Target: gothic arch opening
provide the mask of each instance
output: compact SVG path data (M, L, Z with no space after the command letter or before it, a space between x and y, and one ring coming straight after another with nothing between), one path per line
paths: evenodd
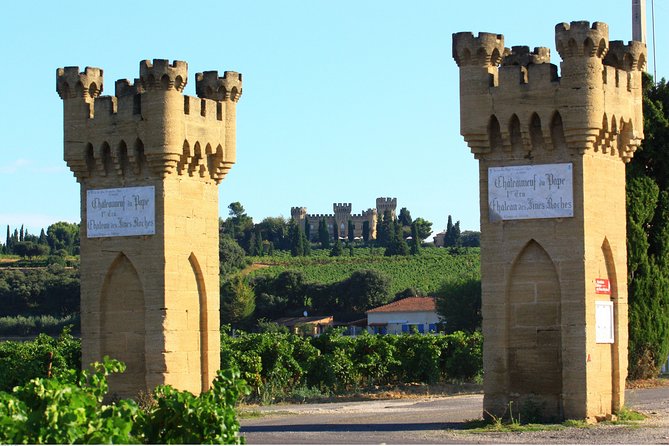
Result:
M144 290L136 269L132 263L122 251L114 260L106 273L103 284L100 302L100 324L101 354L124 362L127 367L125 373L109 376L110 391L121 396L136 396L139 391L144 391L148 388L146 383L145 338L146 334L145 321L145 307Z
M567 146L564 132L563 123L560 113L556 111L551 121L551 125L550 129L551 133L551 139L554 150L565 150Z
M611 407L606 409L614 413L621 409L621 395L624 390L621 385L622 379L621 373L626 373L626 370L621 371L620 364L620 343L619 345L620 333L616 330L620 325L618 321L619 313L619 286L617 278L615 262L612 249L607 238L605 236L601 248L605 266L605 274L609 281L610 291L609 298L613 301L614 326L616 331L614 332L614 343L610 345L610 350L611 372Z
M201 390L203 392L209 389L213 377L208 365L209 357L209 332L208 315L207 311L208 307L207 297L204 280L201 268L193 252L188 259L197 285L199 312L199 335Z
M522 136L520 128L520 121L517 115L515 113L511 118L509 125L509 131L511 142L512 147L514 151L522 151L523 145L522 140Z
M503 145L502 141L502 137L499 123L496 117L492 115L489 122L488 128L489 142L491 150L494 151L501 150Z
M517 404L521 406L527 402L537 405L545 418L561 417L563 412L562 407L561 309L561 296L559 279L551 258L541 245L534 240L530 240L523 248L514 261L510 276L507 297L507 329L509 341L508 360L509 393L522 395Z
M538 115L539 114L534 113L531 118L530 125L530 137L533 150L542 150L544 147L544 140L542 130L541 120Z

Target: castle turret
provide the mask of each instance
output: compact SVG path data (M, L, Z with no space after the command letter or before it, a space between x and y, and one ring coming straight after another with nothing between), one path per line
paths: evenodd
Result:
M391 215L391 218L395 218L396 216L397 198L384 197L380 197L376 199L376 207L379 218L383 217L385 211L389 211Z
M624 402L627 338L625 168L643 137L641 73L646 60L645 46L638 42L609 44L608 27L605 23L571 22L556 25L556 45L562 60L560 77L547 49L515 46L510 50L503 47L503 35L481 33L477 39L470 33L453 34L453 55L460 69L461 133L479 162L480 190L482 301L484 343L484 409L487 414L502 417L512 400L517 408L529 403L541 408L544 418L594 419L617 412ZM601 326L610 327L611 337L602 336Z
M149 391L159 384L167 384L196 393L208 388L220 363L219 329L218 186L235 160L235 104L241 93L241 74L226 71L222 84L227 93L218 96L207 92L200 99L182 95L188 79L186 62L156 59L140 62L140 76L133 83L122 79L115 83L115 96L99 96L103 83L103 70L96 68L65 67L57 69L57 91L63 100L64 118L64 158L81 186L81 297L82 365L98 361L105 355L124 361L128 367L123 376L110 378L110 390L120 396L136 396L139 391ZM208 72L208 84L219 82L215 72Z

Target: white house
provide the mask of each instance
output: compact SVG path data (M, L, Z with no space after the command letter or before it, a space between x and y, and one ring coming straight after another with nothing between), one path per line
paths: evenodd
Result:
M415 330L420 333L428 333L431 331L437 331L437 325L439 318L436 312L435 298L431 297L408 297L367 311L368 329L369 333L388 334L409 333Z

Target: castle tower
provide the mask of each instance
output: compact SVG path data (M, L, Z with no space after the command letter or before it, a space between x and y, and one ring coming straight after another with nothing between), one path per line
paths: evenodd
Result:
M352 208L352 203L333 203L334 222L337 226L339 237L347 237L348 233L348 222L351 218Z
M560 78L546 48L504 47L503 35L461 33L453 34L453 55L460 69L461 132L479 163L481 230L481 262L483 305L485 412L495 416L508 415L509 403L516 412L532 407L540 409L545 419L596 419L618 411L624 403L624 385L627 372L627 304L625 167L643 138L641 74L646 58L645 46L639 42L609 42L606 23L571 22L556 25L556 45L562 59Z
M390 211L392 219L396 217L397 198L380 197L376 199L376 206L378 218L382 218L386 210Z
M117 80L115 96L99 96L103 86L103 71L98 68L65 67L57 69L57 91L63 100L64 118L64 158L81 186L81 295L82 363L86 366L106 355L126 362L127 372L110 380L110 390L120 396L136 396L138 392L164 383L196 393L208 388L220 364L219 315L218 186L235 160L235 108L242 91L241 73L227 72L220 78L215 70L196 74L197 98L181 94L188 80L187 63L179 61L154 60L140 62L140 77L133 82Z

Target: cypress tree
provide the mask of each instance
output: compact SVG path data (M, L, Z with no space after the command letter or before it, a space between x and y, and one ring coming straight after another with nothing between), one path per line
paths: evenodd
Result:
M307 217L305 217L304 230L304 232L307 238L307 240L311 240L310 239L311 226Z
M319 223L319 229L318 227L319 236L319 240L322 249L330 249L330 237L326 222L324 218L322 218Z
M11 237L10 228L8 224L7 226L7 232L6 236L5 249L7 253L10 253L11 243Z
M629 378L654 378L669 354L669 154L666 149L669 145L669 86L664 79L655 85L650 76L645 76L643 82L644 131L645 139L632 160L627 166L627 209L628 288L629 306Z
M304 231L301 231L301 227L300 230L300 236L302 239L303 251L303 255L308 257L311 253L311 244L309 240L309 239Z
M256 229L255 236L256 251L256 255L260 256L264 255L263 240L261 231L258 229Z
M365 221L363 222L362 231L362 237L365 243L369 242L370 232L370 226L369 221Z
M349 219L348 222L348 241L352 243L354 240L354 231L355 227L351 219Z
M254 256L259 255L257 249L256 237L256 233L255 232L251 232L248 245L248 255L250 256Z
M20 229L19 236L19 242L23 242L24 240L24 227L22 224Z
M411 246L411 254L414 255L419 255L421 250L420 243L420 239L418 235L418 231L416 223L414 222L411 226L412 241Z
M333 227L334 233L334 243L332 249L330 253L330 256L341 256L343 253L343 249L341 241L339 238L339 233L337 224L336 221Z

